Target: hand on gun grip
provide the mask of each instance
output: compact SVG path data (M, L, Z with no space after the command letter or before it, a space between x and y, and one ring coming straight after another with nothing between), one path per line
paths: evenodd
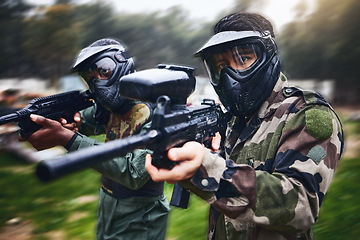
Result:
M80 112L78 112L74 114L74 122L70 123L64 118L60 118L59 121L63 126L63 127L68 129L74 132L79 131L79 130L81 123L81 117Z
M39 115L31 114L30 119L34 122L42 126L43 127L29 135L26 140L32 144L34 148L40 151L46 149L57 146L65 146L68 141L70 140L74 133L73 131L66 128L58 121L50 119L44 117ZM19 141L24 141L20 134L19 136Z

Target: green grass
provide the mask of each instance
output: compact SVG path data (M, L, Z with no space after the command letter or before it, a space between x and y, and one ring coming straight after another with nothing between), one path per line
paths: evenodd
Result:
M357 184L360 182L360 158L354 158L348 159L344 158L341 161L334 178L326 195L320 211L320 215L318 220L313 229L314 231L314 236L315 240L326 240L349 239L358 239L360 235L360 207L359 203L360 197L360 189Z
M49 183L40 183L34 174L35 165L27 163L12 154L0 151L0 237L6 226L7 221L16 217L21 218L23 222L30 222L33 228L31 239L38 240L56 239L83 240L95 239L95 235L100 175L91 169L84 170ZM313 228L315 240L357 239L360 234L360 207L359 203L360 189L357 185L360 180L360 157L343 158L340 163L332 182L323 202L319 218ZM167 240L201 240L206 238L208 210L209 205L195 195L191 195L189 209L181 209L173 207L169 219ZM349 134L359 136L360 132L360 127L358 123L346 123L346 130ZM172 185L165 184L165 194L170 200L172 189ZM59 235L63 237L58 239Z
M65 232L66 239L94 239L95 222L97 211L97 199L99 175L91 170L87 170L71 175L50 183L43 183L38 180L34 174L35 165L24 163L14 155L7 153L0 154L0 190L0 207L1 211L0 218L0 226L2 226L9 220L17 217L32 223L34 236L32 239L52 239L44 237L44 233L61 230ZM82 196L88 196L93 201L79 201L78 198ZM77 215L82 217L74 221L70 221Z
M34 228L32 232L32 239L39 240L52 239L56 239L55 234L60 231L65 238L71 240L71 239L82 240L95 239L95 233L97 214L99 185L100 179L99 174L90 169L84 170L49 183L43 183L39 181L35 175L35 165L27 163L20 159L15 155L5 152L0 152L0 197L0 235L8 220L15 218L21 218L23 222L30 222ZM182 209L173 207L169 218L168 239L175 240L188 239L186 240L205 239L207 228L208 205L202 200L195 195L191 195L188 209ZM170 201L172 191L172 185L165 184L165 193Z
M191 194L188 208L184 209L175 207L173 207L170 213L169 222L169 226L167 232L167 239L176 240L197 240L206 239L208 219L208 214L209 206L206 202L195 195ZM172 186L165 184L165 192L169 199L170 195L171 197Z

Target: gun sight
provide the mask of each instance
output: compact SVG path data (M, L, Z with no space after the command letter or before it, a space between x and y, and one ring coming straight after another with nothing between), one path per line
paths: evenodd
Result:
M193 77L194 68L183 66L159 64L157 68L144 70L123 76L120 80L120 95L126 98L142 101L155 103L158 98L163 95L167 95L171 100L173 104L185 104L187 99L194 90L196 81L194 75Z

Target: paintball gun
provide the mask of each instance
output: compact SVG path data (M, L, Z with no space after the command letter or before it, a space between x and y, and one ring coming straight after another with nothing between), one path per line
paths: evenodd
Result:
M41 115L45 117L50 119L57 120L60 118L64 118L69 122L74 122L73 117L75 113L91 106L94 104L92 96L89 91L85 91L81 92L76 90L38 98L37 98L30 101L28 105L22 109L16 111L7 115L0 117L0 125L2 125L11 122L17 122L20 129L20 134L23 139L26 139L32 133L36 131L42 127L41 125L37 124L30 119L30 115L33 114Z
M171 169L175 163L167 159L167 150L172 147L179 146L189 141L197 141L201 143L209 142L214 135L224 129L224 115L219 104L216 104L214 100L204 100L200 106L186 106L186 101L195 88L195 78L193 74L194 69L189 67L169 65L158 65L158 68L150 69L136 72L125 76L120 79L120 94L124 97L136 100L152 102L156 102L156 107L153 115L150 129L148 132L90 147L57 157L53 159L44 160L37 165L36 174L41 181L48 181L110 159L117 157L126 155L128 152L145 147L153 151L152 158L152 164L157 167ZM186 190L178 184L175 184L170 204L177 207L187 208L190 192Z
M136 100L152 102L156 102L156 107L153 115L150 129L148 132L90 147L57 157L53 159L44 160L37 165L36 171L38 178L42 181L48 181L93 165L102 161L125 155L129 152L141 148L146 148L153 151L152 158L152 164L157 167L171 169L175 163L167 159L167 150L172 147L179 146L189 141L196 141L203 143L209 140L218 132L223 129L223 113L220 106L213 100L204 100L200 106L186 106L186 101L195 88L195 78L193 74L194 69L189 67L169 65L159 65L158 68L150 69L136 72L125 76L120 79L120 94L124 97ZM181 185L175 185L172 199L174 199L172 205L186 208L189 192L183 191Z

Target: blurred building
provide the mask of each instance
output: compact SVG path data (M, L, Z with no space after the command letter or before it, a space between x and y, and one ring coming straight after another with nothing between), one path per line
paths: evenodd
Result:
M306 90L311 90L319 92L325 99L331 103L333 101L334 97L335 80L328 80L308 79L290 79L289 82L290 85L299 87Z
M87 88L87 87L84 82L85 81L82 81L81 77L77 75L68 75L60 78L59 85L59 92L65 92L73 90L86 90Z
M328 80L306 79L290 79L288 83L292 86L296 86L306 90L311 90L319 92L327 101L332 102L334 96L335 80ZM219 99L208 78L204 77L196 77L196 88L194 92L190 97L189 100L193 104L200 104L203 99L208 98L213 99L218 102Z
M188 102L194 105L200 105L203 99L213 99L217 102L219 102L219 100L218 96L210 83L209 79L205 77L196 77L196 86L195 91L191 95L188 100Z

